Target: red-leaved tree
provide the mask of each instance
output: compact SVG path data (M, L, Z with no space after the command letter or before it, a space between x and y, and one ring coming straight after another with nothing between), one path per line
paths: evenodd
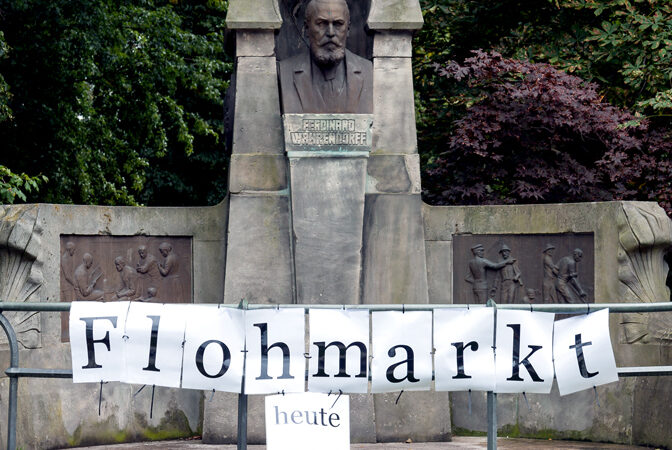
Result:
M464 115L456 122L445 151L425 167L425 198L433 204L541 203L632 199L658 201L672 216L672 162L672 138L669 130L653 128L649 122L603 101L596 85L555 69L551 66L504 58L498 53L477 51L462 65L452 62L444 66L436 65L438 73L454 82L457 93L451 102L465 105Z

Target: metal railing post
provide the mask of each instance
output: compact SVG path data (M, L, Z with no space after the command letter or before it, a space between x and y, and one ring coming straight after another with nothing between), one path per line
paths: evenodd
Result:
M237 450L247 450L247 423L248 401L248 396L244 392L239 395L238 400L238 404L237 445ZM244 384L243 389L244 391Z
M247 351L247 343L245 341L243 367L243 375L241 385L241 392L238 398L238 412L237 435L237 450L247 450L247 430L248 408L248 397L245 391L245 375ZM248 301L244 299L239 303L238 308L245 310L248 308Z
M487 446L488 450L496 450L497 446L497 394L492 391L487 391L487 414L488 418L487 439Z
M497 450L497 394L492 391L487 391L487 446L488 450ZM495 360L496 360L497 313L497 303L491 298L487 301L486 306L494 308L493 319L493 341L492 348Z
M7 450L16 450L16 433L17 413L18 391L18 375L7 373L10 379L9 394ZM13 328L8 319L2 313L0 309L0 325L4 330L8 338L10 349L10 365L9 369L19 369L19 361L18 342Z

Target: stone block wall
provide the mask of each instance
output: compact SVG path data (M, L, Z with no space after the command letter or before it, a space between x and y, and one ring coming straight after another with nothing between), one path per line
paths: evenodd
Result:
M61 294L60 277L60 235L119 236L187 236L192 238L193 301L197 303L217 303L222 302L228 205L226 200L217 206L200 208L149 208L58 205L32 205L0 206L0 289L3 301L58 302ZM126 441L182 437L200 433L203 419L202 407L203 395L201 391L156 388L152 418L150 418L151 386L135 394L142 387L112 382L103 385L101 411L98 416L99 384L73 384L71 380L21 378L19 384L17 443L21 448L47 448ZM71 369L70 344L61 342L61 313L11 313L7 315L14 324L20 343L20 367ZM9 366L9 347L1 334L0 344L0 449L4 449L6 444L9 379L4 375L4 369Z
M489 234L506 235L560 233L594 233L594 294L596 303L641 302L661 302L670 300L670 293L665 283L670 271L663 257L672 245L672 222L657 204L641 202L606 202L552 205L423 207L426 243L429 302L439 304L453 302L453 284L456 276L464 276L464 268L454 265L453 238L460 234ZM561 439L574 439L668 446L672 445L672 436L664 423L671 411L668 395L672 384L666 377L641 378L622 378L617 382L597 389L599 404L593 391L583 391L560 398L555 384L550 395L527 395L527 402L522 395L498 395L498 423L501 435L522 436ZM651 313L647 314L611 314L610 319L610 332L618 367L672 364L669 335L672 331L672 313ZM471 398L472 416L468 414L469 397L464 393L451 393L452 423L456 433L485 431L487 423L485 393L474 393Z

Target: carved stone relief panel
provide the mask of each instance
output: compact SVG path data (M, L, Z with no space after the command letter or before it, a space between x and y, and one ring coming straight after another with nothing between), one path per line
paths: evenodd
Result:
M37 221L38 207L34 205L24 206L0 207L0 301L9 302L36 302L40 301L38 294L43 282L42 266L43 262L41 256L42 247L41 242L42 230ZM9 320L16 333L20 347L31 349L41 347L41 325L39 313L32 311L25 312L7 312L3 313ZM0 331L0 350L8 348L7 338L4 333Z
M484 303L490 298L499 303L594 303L594 237L592 233L577 234L481 235L455 235L453 239L453 259L454 263L453 284L453 302L462 304L475 303Z
M192 238L180 236L120 236L60 235L60 279L61 301L67 302L87 300L92 301L142 301L162 303L192 303ZM67 314L62 315L62 340L66 342L68 334Z

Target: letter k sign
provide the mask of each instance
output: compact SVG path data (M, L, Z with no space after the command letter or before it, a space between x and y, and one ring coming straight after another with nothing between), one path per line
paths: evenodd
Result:
M495 392L502 393L550 393L554 373L552 355L552 347L554 314L524 311L498 310L497 315L495 355L496 367L496 385Z

